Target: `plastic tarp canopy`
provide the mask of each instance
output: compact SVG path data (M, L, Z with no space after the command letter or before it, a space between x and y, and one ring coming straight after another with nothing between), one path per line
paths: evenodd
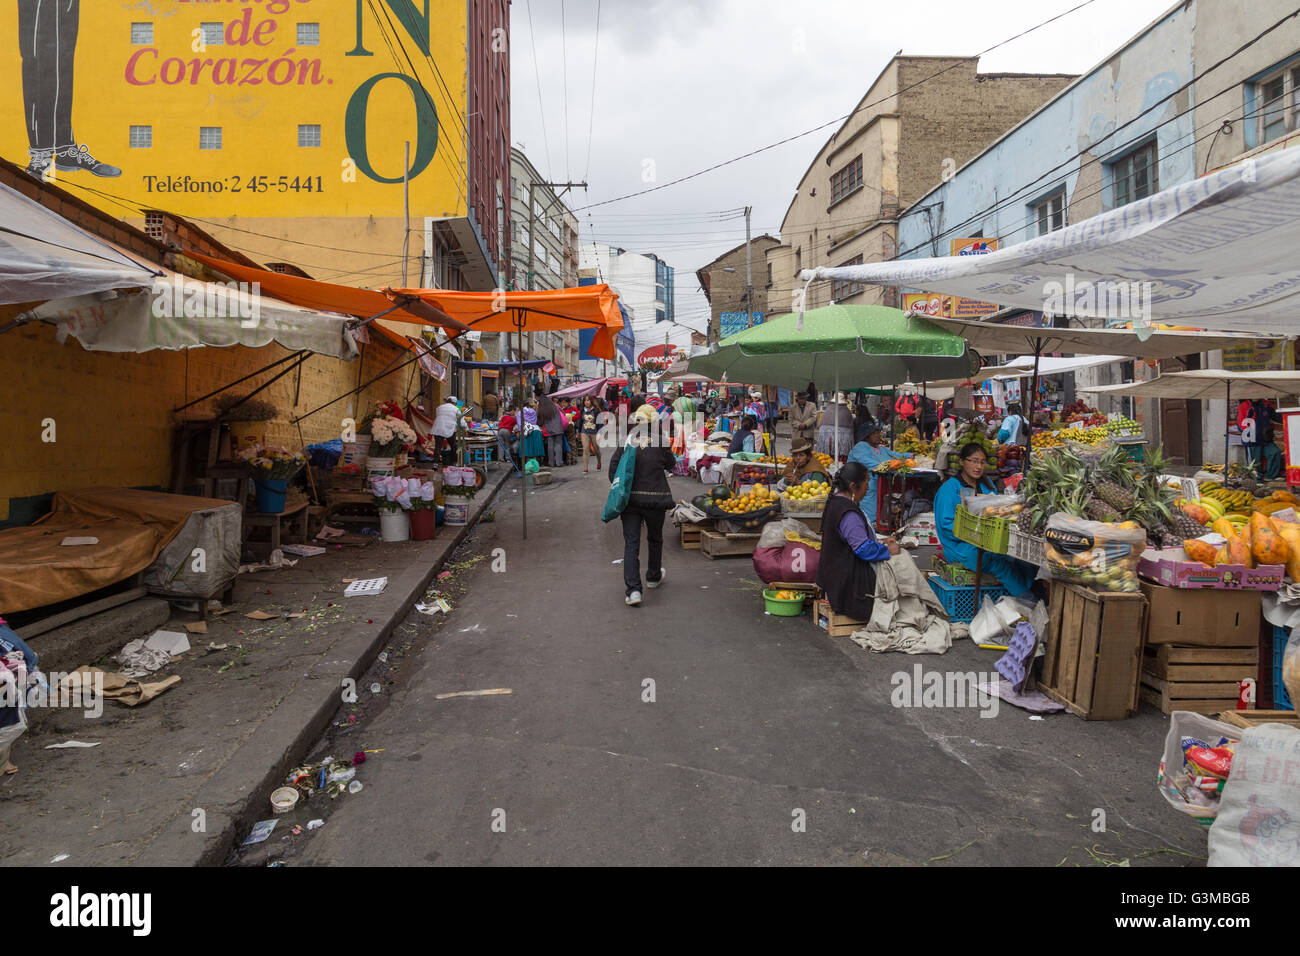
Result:
M1130 357L1119 355L1100 355L1094 356L1059 357L1053 356L1040 358L1038 373L1042 376L1064 374L1071 374L1077 370L1126 361L1131 361ZM1000 380L1031 376L1034 363L1034 356L1021 356L1006 364L1015 368L989 377Z
M238 572L242 509L235 502L122 488L97 488L56 492L50 512L30 526L0 530L0 613L38 608L80 596L145 572L145 586L160 593L207 597L221 591ZM194 572L192 550L199 545L205 548L205 571ZM62 546L66 537L98 537L97 544Z
M274 342L294 351L304 350L344 360L352 360L359 354L349 324L356 324L350 316L326 314L217 283L203 282L171 274L150 290L120 294L108 299L96 294L50 300L16 317L19 322L45 321L56 326L58 339L76 338L86 350L137 354L158 349L173 350L208 346L214 347L243 346L256 349Z
M708 376L690 372L688 368L688 360L679 360L668 367L658 380L662 382L675 382L686 383L693 382L704 383L712 381Z
M554 397L581 397L589 395L601 395L608 386L614 384L614 379L601 378L564 387L550 394Z
M1277 332L1296 327L1300 310L1300 146L1245 161L1048 234L983 255L909 259L803 271L804 279L851 281L945 293L1055 314L1101 317L1117 310L1101 301L1100 290L1118 293L1131 282L1139 284L1124 310L1147 315L1153 320L1206 328Z
M810 381L839 390L953 378L975 372L979 363L962 339L937 327L927 319L884 306L831 305L800 314L782 315L727 337L712 346L707 354L690 356L687 369L716 381L729 380L800 389Z
M1300 395L1300 371L1235 371L1219 369L1198 369L1163 374L1148 381L1103 386L1083 387L1081 391L1110 395L1172 399L1222 399L1229 396L1234 399L1261 399Z
M1134 331L1123 329L1026 327L951 318L926 317L928 321L942 329L965 338L970 347L984 354L1036 352L1043 354L1069 353L1087 355L1122 355L1130 358L1157 359L1251 345L1258 336L1215 332L1157 330L1143 341Z
M0 183L0 305L38 302L50 299L150 285L157 273L150 267L134 259L9 186Z
M592 328L596 333L588 352L594 358L614 359L615 340L624 323L617 296L606 284L559 290L462 292L449 290L407 289L364 290L249 267L195 252L192 257L238 280L259 283L264 291L277 298L311 308L368 319L384 313L387 321L439 327L453 331L526 332Z
M516 362L461 361L457 361L457 368L468 370L493 370L497 371L517 369L520 363ZM533 370L542 368L548 363L548 359L535 359L531 360L526 360L522 363L524 370Z

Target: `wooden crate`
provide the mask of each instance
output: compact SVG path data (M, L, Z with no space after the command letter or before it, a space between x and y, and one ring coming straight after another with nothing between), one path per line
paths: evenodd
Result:
M855 620L844 615L835 614L827 600L819 599L814 603L814 621L832 637L846 637L866 626L867 622Z
M1168 714L1178 710L1209 714L1236 708L1242 679L1258 680L1258 646L1220 647L1162 644L1147 646L1144 656L1142 679L1142 699Z
M707 524L688 522L683 522L680 526L680 546L684 549L693 550L701 548L701 533L711 527L711 523Z
M703 529L700 534L700 551L712 559L734 556L751 556L756 548L760 534L720 533Z
M767 585L767 589L774 591L788 590L801 593L804 597L804 605L805 611L813 608L816 602L824 597L824 594L816 584L802 583L774 582Z
M1102 592L1078 585L1053 586L1046 648L1040 690L1078 716L1087 720L1123 719L1138 708L1139 682L1148 603L1142 594Z
M1246 729L1268 723L1280 723L1300 729L1300 714L1293 710L1252 710L1238 711L1234 709L1224 711L1218 714L1218 719L1226 723Z

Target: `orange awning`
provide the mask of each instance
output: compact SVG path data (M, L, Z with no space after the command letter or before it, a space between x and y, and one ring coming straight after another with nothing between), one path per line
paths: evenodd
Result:
M605 284L562 290L461 292L445 290L407 289L366 290L252 268L197 253L187 254L240 281L258 282L265 294L311 308L367 318L381 314L403 296L415 297L419 303L387 313L385 319L427 326L439 326L450 331L514 332L555 331L572 328L597 330L588 352L593 358L615 358L615 339L623 324L615 293ZM442 314L435 317L428 309Z

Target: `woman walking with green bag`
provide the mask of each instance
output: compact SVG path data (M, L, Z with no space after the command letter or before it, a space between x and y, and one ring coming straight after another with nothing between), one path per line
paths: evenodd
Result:
M609 468L611 484L618 478L618 484L612 487L603 520L611 520L618 491L626 492L626 503L619 513L622 523L625 547L623 565L627 606L638 606L642 600L642 585L640 567L640 549L641 527L645 525L648 550L647 586L653 590L663 583L666 570L662 567L663 529L667 512L673 508L674 503L667 477L677 463L670 449L662 445L651 446L651 437L658 432L652 426L656 416L653 407L646 405L644 394L632 398L630 424L645 427L633 427L625 445L613 454ZM632 468L619 468L625 456L633 456ZM627 480L630 474L630 491Z

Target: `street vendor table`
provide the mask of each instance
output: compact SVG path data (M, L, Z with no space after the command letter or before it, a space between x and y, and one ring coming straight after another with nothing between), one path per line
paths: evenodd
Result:
M877 512L875 526L877 531L891 532L899 529L894 527L889 507L889 497L893 494L902 494L909 490L921 494L925 485L932 482L934 486L930 491L928 497L932 500L943 478L937 470L929 469L916 469L904 474L893 472L877 473Z

